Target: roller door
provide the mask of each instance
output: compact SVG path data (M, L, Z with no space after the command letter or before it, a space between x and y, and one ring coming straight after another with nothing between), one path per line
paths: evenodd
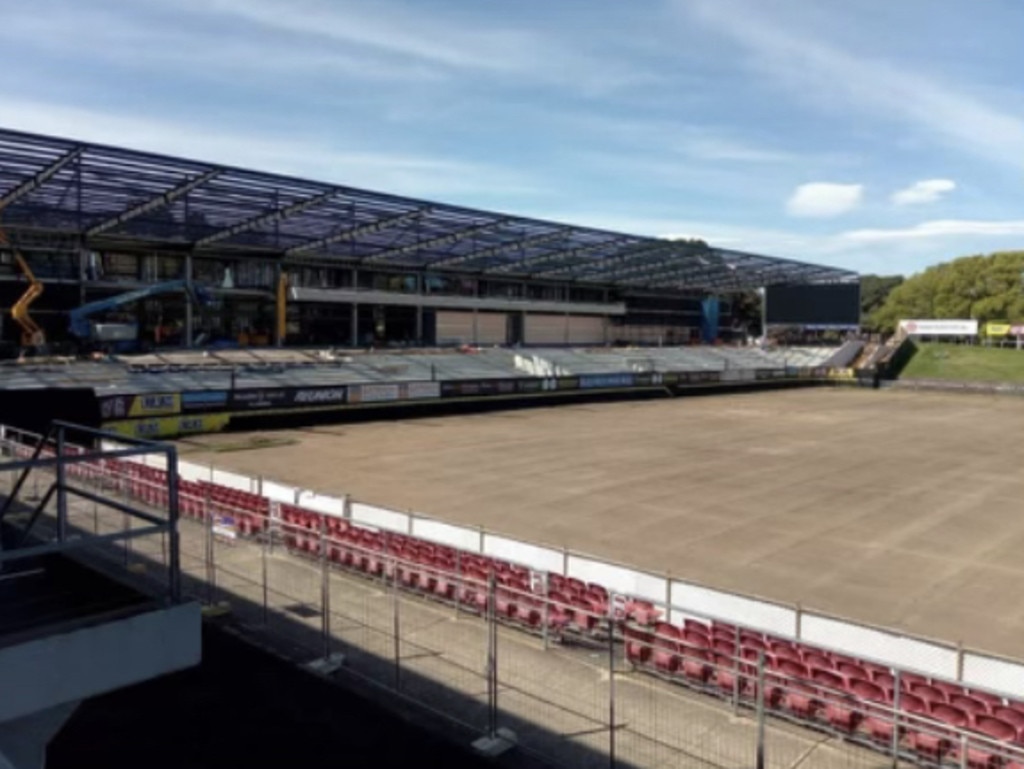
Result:
M569 343L575 345L602 345L604 341L604 327L605 319L601 316L569 316Z
M477 344L484 345L506 345L508 333L506 313L479 312L477 318Z
M436 315L436 339L438 345L473 344L473 314L469 312L458 312L437 310Z
M525 343L531 345L561 345L566 343L566 316L562 315L527 314L525 320Z

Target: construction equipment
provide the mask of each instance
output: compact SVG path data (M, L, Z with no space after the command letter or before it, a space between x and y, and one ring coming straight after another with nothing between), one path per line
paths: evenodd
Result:
M213 302L213 298L205 288L197 286L190 281L179 279L149 286L83 305L69 312L69 332L83 342L90 342L103 344L112 343L119 347L126 347L138 342L138 325L134 323L99 323L90 319L94 315L143 300L161 294L184 291L189 301L199 307L207 306Z
M19 252L13 248L4 230L0 227L0 247L7 246L12 248L15 262L29 282L29 287L11 308L11 317L22 330L21 343L23 348L38 347L45 345L45 333L29 314L29 307L43 294L44 286L35 276L27 263Z

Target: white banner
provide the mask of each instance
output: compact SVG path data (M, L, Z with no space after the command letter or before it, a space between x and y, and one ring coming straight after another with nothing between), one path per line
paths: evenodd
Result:
M923 336L976 336L978 332L978 320L945 320L915 319L913 320L901 320L899 324L900 329L910 335Z
M667 585L664 578L622 567L570 554L568 561L568 568L566 576L574 577L585 582L599 584L607 589L616 593L649 600L655 602L663 603L666 599Z
M560 551L526 543L500 536L487 533L484 537L484 554L532 568L541 571L548 571L562 574L564 569L564 553Z
M410 522L407 514L352 501L351 506L352 522L361 523L377 528L398 532L404 534L408 534Z
M477 553L481 552L481 532L477 529L471 529L430 519L412 516L412 535L430 541Z
M725 621L786 637L796 637L796 613L794 609L675 580L672 584L672 606L684 612L693 611L696 615Z
M398 384L364 384L362 385L353 385L349 387L348 399L350 403L364 403L396 401L400 397Z
M336 517L342 517L344 513L344 499L326 495L320 495L308 490L301 490L297 496L297 504L304 508Z

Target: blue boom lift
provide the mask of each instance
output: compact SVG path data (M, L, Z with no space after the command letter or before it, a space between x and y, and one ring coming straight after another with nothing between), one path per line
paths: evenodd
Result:
M69 332L83 343L115 347L122 350L136 346L138 342L138 325L134 323L102 323L91 320L94 315L143 300L158 295L183 291L191 303L200 308L213 304L213 297L206 289L182 279L152 285L104 299L88 303L69 312Z

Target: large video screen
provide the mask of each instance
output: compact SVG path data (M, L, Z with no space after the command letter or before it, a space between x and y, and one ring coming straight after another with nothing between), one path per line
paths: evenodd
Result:
M859 283L844 284L800 285L781 285L768 287L766 293L767 325L803 326L810 328L848 328L860 326L860 290Z

